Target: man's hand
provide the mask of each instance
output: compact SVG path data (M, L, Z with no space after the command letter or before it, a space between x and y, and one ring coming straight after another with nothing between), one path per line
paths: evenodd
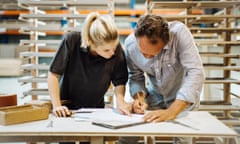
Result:
M189 106L189 103L185 101L179 100L176 99L170 106L168 109L162 109L151 111L146 113L144 117L144 120L148 122L159 122L172 120L176 118L178 114L184 110L185 108Z
M135 93L137 94L133 97L134 99L133 103L132 108L133 113L143 114L145 111L148 105L146 104L145 99L146 96L144 92L137 92L139 93Z
M160 110L156 110L148 112L144 115L144 121L149 122L160 122L165 121L172 120L176 118L176 115L170 112L168 111L170 110L161 109Z

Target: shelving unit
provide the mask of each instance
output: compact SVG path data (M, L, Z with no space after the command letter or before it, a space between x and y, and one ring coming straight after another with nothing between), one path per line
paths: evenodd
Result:
M187 25L192 33L195 39L196 45L198 46L204 65L205 72L206 76L204 87L204 97L201 101L200 110L205 110L213 112L223 112L222 118L226 118L230 120L234 117L231 113L236 111L239 112L240 106L238 105L232 105L232 98L234 97L239 100L240 96L239 92L235 94L232 90L234 86L240 88L240 77L233 77L233 73L239 76L240 74L240 63L236 62L240 60L240 53L233 52L234 49L240 49L240 41L236 40L235 36L240 34L240 28L239 24L238 27L233 23L240 18L240 16L233 13L233 9L240 6L240 1L183 1L185 2L174 1L168 2L152 0L147 0L147 9L148 13L156 13L156 10L161 9L182 9L182 12L178 15L163 15L169 21L173 20L177 20L181 21ZM217 8L218 12L211 14L196 15L191 13L195 9L204 11L204 10L211 8ZM218 62L215 62L217 58ZM213 95L214 92L217 95Z
M63 34L66 32L76 30L74 31L79 31L82 23L87 14L78 13L82 10L103 11L114 16L114 0L101 0L75 1L69 0L59 1L55 0L47 1L39 0L41 1L29 0L18 0L18 6L29 11L19 15L19 19L29 24L21 27L19 31L24 34L28 34L30 37L30 39L20 40L20 46L29 48L29 51L23 52L19 55L28 63L22 64L22 68L26 73L21 79L17 80L23 84L31 84L31 89L30 89L22 94L25 96L31 95L33 100L41 99L38 97L44 95L49 95L47 86L47 72L50 64L40 63L39 58L52 58L61 41L60 39L51 39L45 38L47 32L53 32ZM59 11L59 13L49 13L50 9L51 10ZM44 82L46 85L45 87L40 87L39 84Z
M240 85L240 54L239 50L240 46L240 39L235 37L240 36L240 25L234 25L234 21L239 20L240 14L233 14L233 9L240 7L240 0L224 1L168 1L146 0L146 9L129 9L129 0L115 0L115 5L109 5L109 1L113 3L113 0L90 0L86 1L82 0L48 0L18 0L18 5L11 1L9 5L1 5L0 16L20 17L15 21L5 21L0 24L0 35L26 35L31 38L21 40L19 46L29 50L21 53L20 56L26 64L21 65L25 75L17 80L22 84L30 84L32 88L22 94L25 96L32 96L33 101L44 96L48 96L48 91L47 86L42 88L42 84L47 84L47 71L49 66L45 63L41 63L40 59L44 58L51 59L54 55L57 47L61 40L49 38L48 36L57 36L60 38L65 32L72 31L76 31L80 30L82 21L89 12L97 10L102 14L111 13L114 17L117 23L126 23L126 27L119 27L119 34L124 37L132 32L130 25L131 22L136 22L139 16L147 12L152 13L159 14L167 18L167 21L178 20L184 23L188 26L194 37L204 64L206 77L203 96L201 100L200 110L204 110L209 111L215 114L226 124L230 126L240 125L239 114L240 106L239 101L240 95L239 91ZM211 14L204 13L205 9L210 9L217 8L218 12ZM63 20L68 23L62 26L61 22ZM113 91L109 91L107 95L113 95ZM131 17L133 15L136 17Z

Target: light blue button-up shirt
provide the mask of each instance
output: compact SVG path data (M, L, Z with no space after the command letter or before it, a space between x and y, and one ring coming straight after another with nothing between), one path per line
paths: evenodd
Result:
M186 101L193 104L198 104L199 100L200 94L202 90L204 79L204 75L202 63L198 50L196 46L192 35L188 28L181 22L174 21L169 23L170 40L160 53L152 58L145 58L139 50L137 41L134 34L129 35L126 39L124 44L126 57L128 65L129 71L129 84L130 94L132 97L135 93L143 90L149 94L146 99L149 105L154 107L160 103L164 103L167 107L175 98L181 100Z

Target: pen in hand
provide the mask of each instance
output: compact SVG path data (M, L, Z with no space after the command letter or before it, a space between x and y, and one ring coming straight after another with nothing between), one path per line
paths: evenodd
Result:
M145 102L145 93L142 91L135 94L137 95L134 96L133 111L135 113L144 114L146 107L147 109L147 104Z

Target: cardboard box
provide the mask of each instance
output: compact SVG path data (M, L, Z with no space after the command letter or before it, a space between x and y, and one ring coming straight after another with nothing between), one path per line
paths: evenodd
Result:
M0 93L0 107L12 106L16 106L17 104L17 95L15 94L6 94Z
M52 105L50 100L46 101L48 100L31 100L33 101L24 102L26 103L24 104L31 105L39 107L45 107L49 109L49 112L53 111L52 110Z
M8 125L22 123L39 120L48 119L49 113L49 109L45 107L40 107L29 105L23 105L21 106L12 106L0 108L0 125Z

